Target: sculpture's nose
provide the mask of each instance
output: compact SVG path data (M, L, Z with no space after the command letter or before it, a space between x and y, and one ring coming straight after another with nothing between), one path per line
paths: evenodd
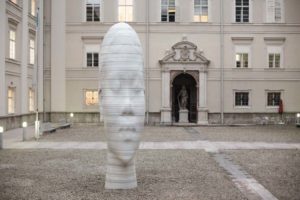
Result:
M121 115L124 116L132 116L134 115L132 101L131 102L131 97L127 97L125 98L124 99L124 107L123 107Z

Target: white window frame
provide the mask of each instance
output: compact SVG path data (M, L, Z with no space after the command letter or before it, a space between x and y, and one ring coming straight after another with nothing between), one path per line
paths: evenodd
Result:
M16 29L10 28L9 31L9 58L12 59L16 60L16 47L17 33ZM14 38L12 38L12 35L10 34L14 33Z
M285 19L285 11L284 0L265 0L266 10L266 23L284 23ZM280 9L281 16L279 21L276 21L276 2L279 2L281 6ZM271 7L272 5L273 7L273 8Z
M35 93L33 88L29 88L28 99L28 106L29 106L28 108L29 112L34 112L35 108Z
M28 44L29 50L29 55L28 53L29 57L29 64L34 65L35 63L35 39L31 37L30 36L29 42L29 46ZM32 44L33 41L33 46Z
M234 89L233 92L233 107L236 109L249 109L251 108L252 98L252 93L250 89L248 90L240 90ZM238 105L235 104L236 93L241 93L239 92L248 93L248 104L247 106L243 105L242 106Z
M100 99L99 90L97 89L84 89L83 92L83 107L86 108L98 108L99 104L99 100L100 102L99 97ZM97 94L98 98L98 102L97 103L88 105L86 101L87 101L86 97L86 93L88 92L93 92L93 94Z
M83 66L86 68L98 68L100 63L99 64L100 54L100 44L85 44L84 49L85 49L84 53L84 57L83 55L84 59ZM91 62L93 62L93 66L87 66L87 53L98 53L98 66L94 66L94 60Z
M280 93L280 99L283 99L283 90L265 90L265 105L267 109L275 109L273 108L278 109L279 107L279 105L268 105L268 94L271 93ZM277 109L276 111L278 111Z
M201 17L199 17L200 20L195 20L195 16L198 16L196 15L195 14L195 5L196 7L195 2L195 0L193 0L193 21L195 22L199 22L206 23L210 21L210 0L207 0L207 21L202 21L201 22ZM201 2L200 5L198 5L196 6L203 7L203 5L201 5ZM201 16L200 14L199 16Z
M84 0L83 3L83 22L87 22L89 23L94 22L94 23L96 22L97 23L102 21L102 12L103 14L102 5L103 5L102 2L104 0L97 0L99 3L99 13L100 11L99 16L99 21L93 21L95 20L89 21L87 21L87 16L86 9L88 0Z
M235 47L234 62L234 68L238 69L246 69L251 68L252 64L251 59L252 61L251 56L252 58L251 53L251 46L249 45L236 45ZM237 54L248 54L248 67L240 67L238 68L236 65L236 58Z
M8 0L11 2L17 5L18 5L18 0Z
M15 114L16 110L16 87L8 87L7 94L7 113L10 114ZM11 96L9 95L10 93L10 91L12 95Z
M169 19L169 11L168 13L170 5L169 1L171 0L167 0L168 2L167 6L166 4L167 8L167 21L162 21L162 6L163 8L162 0L160 0L160 22L166 22L164 23L170 22ZM178 20L177 16L178 17L179 10L177 6L177 0L174 0L175 4L174 6L175 10L175 12L174 21L170 21L173 22L179 21Z
M284 62L283 51L283 47L281 44L280 46L276 45L271 45L267 47L267 68L270 69L279 69L284 68L284 64L283 60ZM275 62L272 68L269 67L269 54L280 54L280 67L275 67Z
M35 0L29 0L30 4L30 10L29 10L31 15L34 16L36 16L36 12L37 4L36 6L37 1Z
M118 21L121 22L133 22L134 20L135 12L134 10L135 6L135 2L134 0L130 0L132 1L132 4L127 3L128 0L118 0ZM125 11L125 17L123 20L121 17L120 11L120 7L124 7ZM127 10L130 9L131 7L132 13L131 15L128 15ZM121 1L124 1L125 4L122 4Z
M236 0L232 0L232 14L233 12L232 18L233 16L232 22L235 23L242 23L240 24L247 23L245 24L249 23L252 23L252 16L253 0L249 0L249 21L247 22L236 22Z

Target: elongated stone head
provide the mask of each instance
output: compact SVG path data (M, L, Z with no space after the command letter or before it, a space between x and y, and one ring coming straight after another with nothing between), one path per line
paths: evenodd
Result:
M109 189L123 189L136 187L136 180L134 164L134 159L135 153L139 146L141 132L144 126L145 108L144 85L143 58L141 45L138 37L135 31L126 23L118 23L111 27L105 36L101 46L100 59L100 82L101 108L103 112L104 124L107 137L108 151L106 181L105 187Z

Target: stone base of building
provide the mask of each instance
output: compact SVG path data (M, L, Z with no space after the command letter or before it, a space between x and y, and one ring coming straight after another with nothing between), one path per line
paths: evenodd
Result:
M295 120L296 113L284 113L282 117L277 113L224 113L224 125L252 124L262 125L275 124L291 124L295 124ZM41 122L49 122L58 123L63 120L77 124L82 123L95 124L102 125L104 122L100 122L100 116L99 112L74 112L74 116L72 119L70 116L70 112L55 112L49 113L39 113L39 118ZM4 130L8 130L21 127L22 122L26 121L30 125L34 125L35 119L35 113L31 113L29 114L9 116L0 117L0 126L4 127ZM221 113L207 113L203 112L198 115L203 120L198 120L197 123L187 123L193 125L208 125L221 124ZM155 113L148 113L148 125L178 125L180 124L171 121L163 123L162 124L161 119L162 113L159 112ZM145 118L145 124L147 124L147 115Z

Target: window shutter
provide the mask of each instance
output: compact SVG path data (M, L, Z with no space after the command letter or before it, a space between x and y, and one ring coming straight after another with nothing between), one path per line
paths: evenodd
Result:
M274 22L275 16L275 0L266 0L267 12L267 22Z

